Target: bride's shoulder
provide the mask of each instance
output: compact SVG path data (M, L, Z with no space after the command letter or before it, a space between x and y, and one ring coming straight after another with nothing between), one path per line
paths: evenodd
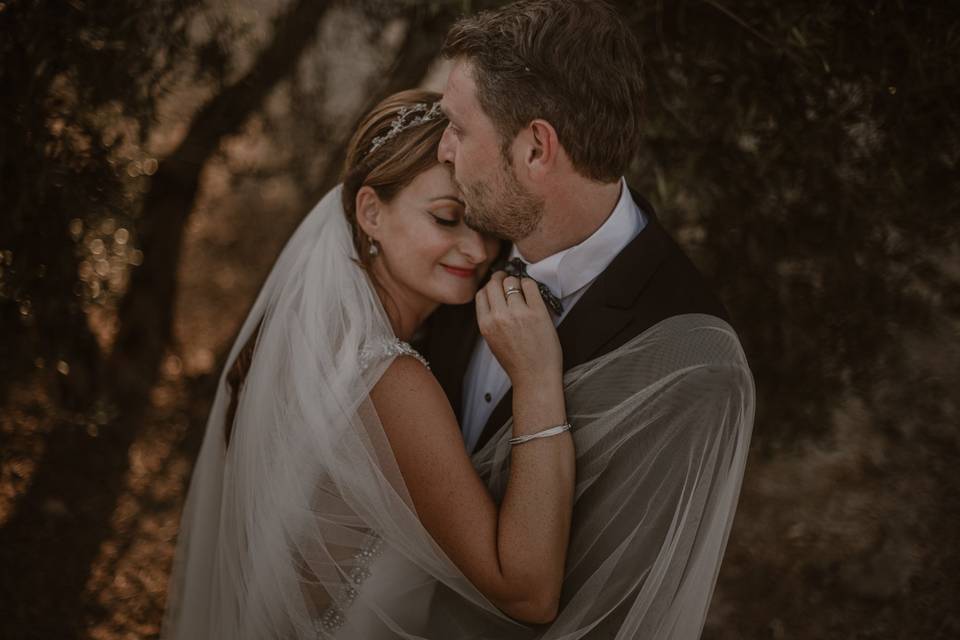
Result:
M421 501L417 508L423 516L423 509L430 510L431 500L422 501L424 491L428 494L442 484L439 480L451 474L436 474L437 469L452 469L470 468L456 417L439 382L429 370L413 357L396 357L373 386L369 396L402 473L415 502Z
M378 410L394 415L398 412L410 416L432 414L439 412L450 411L448 402L441 386L431 371L425 358L408 344L399 340L384 347L393 359L374 384L371 395Z
M360 353L360 364L362 369L366 369L377 360L407 356L417 361L429 370L430 366L428 361L415 349L408 343L397 338L388 338L384 337L369 342L362 347Z

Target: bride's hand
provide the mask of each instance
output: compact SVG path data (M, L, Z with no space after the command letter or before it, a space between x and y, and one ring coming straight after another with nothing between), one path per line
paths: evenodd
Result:
M562 378L562 353L556 329L535 281L529 278L519 279L502 271L494 272L488 283L476 293L477 318L480 331L494 355L511 379L514 387L530 384L550 383ZM518 288L516 293L507 293Z

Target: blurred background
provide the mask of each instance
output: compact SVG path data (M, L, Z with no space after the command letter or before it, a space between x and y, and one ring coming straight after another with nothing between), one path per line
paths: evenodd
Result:
M219 374L233 337L283 243L315 202L336 182L349 129L366 109L387 93L419 85L442 89L446 68L436 57L446 29L458 15L498 4L484 1L162 0L0 0L0 637L120 639L157 636L182 502ZM960 234L960 5L953 1L653 0L616 3L642 43L646 58L646 134L627 179L655 204L665 224L701 267L730 309L755 373L759 407L740 505L704 634L704 638L960 638Z

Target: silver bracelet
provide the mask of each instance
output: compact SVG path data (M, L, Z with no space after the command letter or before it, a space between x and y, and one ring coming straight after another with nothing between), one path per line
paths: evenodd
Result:
M524 443L534 439L550 437L562 433L571 429L572 428L570 423L566 423L548 428L533 434L519 436L510 438L508 442L511 446Z

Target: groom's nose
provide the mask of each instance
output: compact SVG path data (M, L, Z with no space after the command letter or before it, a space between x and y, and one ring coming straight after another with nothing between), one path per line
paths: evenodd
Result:
M437 155L439 163L446 163L453 164L455 159L455 141L448 125L448 127L443 132L438 148Z

